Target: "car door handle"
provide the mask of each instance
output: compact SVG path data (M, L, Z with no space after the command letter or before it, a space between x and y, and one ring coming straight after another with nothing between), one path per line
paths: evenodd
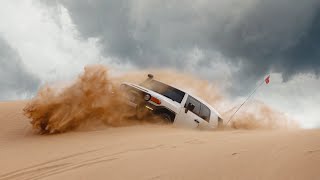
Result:
M199 124L200 123L196 118L194 121Z

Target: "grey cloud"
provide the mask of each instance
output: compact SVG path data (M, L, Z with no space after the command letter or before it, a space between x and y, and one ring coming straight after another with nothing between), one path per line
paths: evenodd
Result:
M0 92L1 92L0 96L0 100L10 100L14 99L19 98L23 95L30 95L35 92L39 84L39 80L29 73L25 68L17 52L11 47L9 45L4 39L0 38Z
M141 67L159 65L169 67L173 66L180 70L185 68L184 62L187 54L196 47L204 51L204 56L199 63L195 64L200 69L207 66L209 62L214 61L214 52L221 52L232 65L241 67L234 79L235 84L241 80L242 86L234 90L239 92L246 89L269 71L281 72L286 80L296 73L312 72L318 73L320 68L319 53L320 47L318 43L320 39L320 2L316 0L303 1L299 0L264 0L194 1L187 0L179 1L157 0L153 1L145 0L128 1L124 0L59 0L55 2L60 3L68 9L72 19L84 38L93 37L99 37L105 56L113 55L124 61L130 61Z
M224 39L226 34L231 36L230 41L221 40L219 44L222 51L230 56L235 56L242 57L245 62L248 66L248 70L260 72L267 71L271 69L281 72L284 76L285 80L289 78L296 73L309 71L318 72L320 66L319 55L320 45L316 44L320 39L319 33L320 27L320 1L308 1L308 3L300 1L278 0L272 0L270 1L261 1L239 21L237 26L228 33L221 36Z

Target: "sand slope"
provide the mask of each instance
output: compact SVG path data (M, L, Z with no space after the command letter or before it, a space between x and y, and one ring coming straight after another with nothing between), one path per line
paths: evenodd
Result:
M91 130L71 132L65 134L41 136L33 134L27 120L22 114L22 109L25 105L24 101L0 103L0 180L9 179L246 179L320 179L320 130L268 131L256 130L252 131L238 130L218 131L214 132L178 129L165 126L140 126L116 128L102 128L98 130Z

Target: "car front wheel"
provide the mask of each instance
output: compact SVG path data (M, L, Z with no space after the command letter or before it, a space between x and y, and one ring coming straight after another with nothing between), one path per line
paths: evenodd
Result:
M173 119L172 118L169 114L165 113L163 113L159 115L161 119L162 119L167 123L173 123Z

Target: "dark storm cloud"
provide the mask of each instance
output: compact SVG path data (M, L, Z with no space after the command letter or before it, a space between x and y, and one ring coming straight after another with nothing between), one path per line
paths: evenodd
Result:
M319 1L310 1L306 2L286 0L271 0L267 1L259 1L256 6L245 15L230 32L221 34L221 39L218 44L220 50L225 54L232 57L242 57L248 71L243 72L255 72L256 75L260 72L265 72L271 69L271 68L283 74L285 80L296 73L311 72L318 72L320 66L319 55L320 45L316 42L319 42L320 38L319 32L320 28L320 7ZM231 39L227 41L224 39Z
M240 65L240 70L234 81L245 78L244 87L255 81L269 71L281 72L286 80L296 73L313 72L318 74L320 65L319 55L320 47L318 43L320 39L320 2L316 0L303 1L299 0L265 0L193 1L186 0L180 1L154 0L156 1L140 0L133 1L119 0L60 0L59 2L69 10L72 19L84 38L93 37L99 37L105 56L113 55L124 61L129 61L141 67L159 65L180 68L184 68L184 62L187 54L196 47L203 51L204 55L197 65L200 69L215 58L211 55L215 52L221 52L232 65Z
M128 1L120 0L115 0L113 1L62 1L64 6L68 9L71 15L72 19L84 37L98 37L105 50L111 53L120 57L123 59L127 58L134 59L137 52L138 42L133 39L131 32L133 30L133 26L131 24L129 16L130 7Z
M135 1L117 0L113 0L103 1L99 0L87 1L60 1L69 11L73 21L85 38L92 37L98 37L103 46L105 55L111 55L119 57L123 61L130 61L140 66L151 66L155 65L176 66L180 65L186 53L199 43L203 43L203 41L207 41L207 37L200 34L199 29L203 29L203 27L197 27L196 13L184 8L179 7L179 3L173 3L169 1L156 1L152 2L142 1L135 3ZM147 7L138 7L143 5L147 3Z
M29 95L35 92L39 84L39 80L29 73L26 70L19 56L15 50L11 48L8 44L4 39L0 38L0 93L0 100L4 100L15 99L22 94Z

